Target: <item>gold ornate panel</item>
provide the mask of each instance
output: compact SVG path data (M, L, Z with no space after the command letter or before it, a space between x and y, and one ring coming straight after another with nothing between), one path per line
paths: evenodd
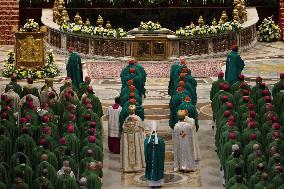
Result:
M142 36L140 37L136 37L134 42L133 49L133 56L138 60L166 60L168 57L168 51L167 46L168 46L166 37L156 37L150 36L152 37L146 36Z
M44 64L45 56L44 58L45 52L45 40L44 42L45 33L39 32L19 32L15 34L16 38L16 44L15 48L16 54L16 65L18 66L31 67L39 66L43 66Z

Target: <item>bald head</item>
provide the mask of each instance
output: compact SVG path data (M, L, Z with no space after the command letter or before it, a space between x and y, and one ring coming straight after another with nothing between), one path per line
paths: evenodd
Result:
M44 161L48 161L48 155L46 154L42 154L41 156L41 160Z
M65 160L64 162L63 160L63 166L66 167L70 167L69 161Z

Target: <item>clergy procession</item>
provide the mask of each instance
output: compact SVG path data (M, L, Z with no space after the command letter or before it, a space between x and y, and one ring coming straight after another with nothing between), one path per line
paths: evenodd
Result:
M268 88L262 78L257 76L255 86L250 86L245 80L245 76L240 74L237 80L227 75L224 81L224 72L219 72L217 80L213 82L210 95L212 109L216 128L215 143L220 161L224 184L227 189L262 189L266 188L273 189L284 189L283 167L284 163L283 155L284 144L283 140L284 110L284 73L280 74L280 80L275 83L271 91ZM238 72L236 69L234 72Z
M67 75L62 86L57 91L53 85L53 79L47 78L44 85L39 90L34 84L33 78L29 77L23 87L17 83L17 76L12 74L11 81L5 86L5 91L1 96L0 150L1 154L0 175L1 179L0 189L98 189L103 187L104 139L107 134L108 151L113 154L120 154L120 166L122 174L144 173L144 177L149 188L161 188L165 183L165 175L166 143L159 133L159 128L156 121L151 121L146 124L143 103L147 97L145 86L148 77L145 70L136 60L129 60L127 65L122 69L120 76L121 84L120 95L114 99L114 103L103 110L103 105L91 86L91 78L86 75L84 82L80 55L69 48L70 55L66 65ZM257 76L255 86L250 86L246 81L246 77L241 73L245 65L239 54L237 46L233 46L227 58L225 74L220 72L216 81L212 83L210 97L214 124L212 128L215 133L215 144L220 163L220 168L223 178L223 185L228 189L284 189L283 174L284 152L283 131L284 119L284 73L280 74L280 79L270 90L261 77ZM171 66L168 93L170 97L169 133L173 142L173 164L170 170L176 173L185 174L198 170L199 163L201 156L197 134L199 127L199 120L197 108L197 83L186 63L185 59L182 57ZM104 132L103 119L104 113L107 120L107 133Z

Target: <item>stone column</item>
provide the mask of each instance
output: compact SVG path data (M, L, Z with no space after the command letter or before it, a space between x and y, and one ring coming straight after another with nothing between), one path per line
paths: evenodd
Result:
M279 10L280 8L279 13L279 24L282 34L283 40L284 38L284 0L279 0L280 5L279 6Z
M18 27L19 21L19 1L17 0L0 0L0 45L10 45L14 44L14 37L12 34L11 30L13 26L14 26Z

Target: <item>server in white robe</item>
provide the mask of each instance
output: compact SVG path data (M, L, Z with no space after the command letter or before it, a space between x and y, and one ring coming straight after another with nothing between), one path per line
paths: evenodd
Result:
M179 122L175 125L173 133L173 137L174 147L173 145L174 151L174 171L186 171L186 172L190 171L194 171L196 168L193 139L193 132L194 128L193 125L185 121L185 118L187 114L187 110L179 110L178 112Z
M122 108L120 105L120 98L118 97L115 98L115 103L111 106L109 106L106 112L106 116L108 120L108 143L109 151L112 153L116 154L120 154L120 142L119 123L119 116L122 109Z
M135 115L135 109L136 109L135 105L130 105L129 108L129 114L130 114L125 120L123 125L123 129L121 139L121 165L124 173L125 172L136 172L143 171L143 168L145 168L144 145L144 142L146 135L145 136L144 126L143 122L139 116Z

